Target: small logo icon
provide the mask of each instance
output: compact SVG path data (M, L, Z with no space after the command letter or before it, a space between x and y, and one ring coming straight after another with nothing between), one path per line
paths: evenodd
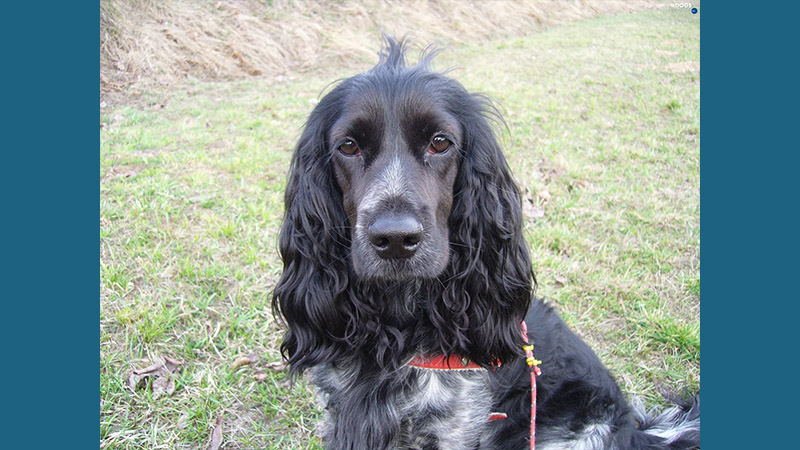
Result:
M691 10L692 14L697 14L698 10L697 8L692 8Z

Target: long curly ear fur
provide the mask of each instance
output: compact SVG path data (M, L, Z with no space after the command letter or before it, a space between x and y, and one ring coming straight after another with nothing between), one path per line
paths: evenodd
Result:
M530 304L535 284L528 249L522 233L521 196L490 126L489 116L500 116L485 96L465 94L468 98L463 98L454 114L461 120L465 139L463 157L454 188L454 201L449 221L451 252L449 268L440 279L445 283L439 298L430 298L430 321L440 335L441 350L446 353L464 352L477 362L487 366L497 361L509 361L522 355L522 344L520 324Z
M306 368L336 357L334 338L342 335L345 321L339 317L336 300L349 286L349 271L346 259L350 240L347 220L342 207L342 196L332 176L326 139L328 128L333 121L342 94L336 89L323 98L312 113L296 147L290 168L285 197L285 212L279 239L279 249L283 264L283 272L274 291L273 306L276 318L282 315L289 327L280 349L295 374Z

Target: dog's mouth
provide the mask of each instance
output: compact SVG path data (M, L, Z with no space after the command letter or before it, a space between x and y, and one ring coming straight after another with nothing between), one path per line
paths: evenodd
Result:
M432 261L417 257L406 259L394 259L388 260L377 258L367 258L369 261L354 261L354 269L356 274L362 279L366 281L398 281L424 279L431 279L435 278L443 272L447 263L447 258L438 258ZM361 258L354 258L354 260Z
M434 279L444 271L447 263L447 258L438 258L432 261L421 258L399 259L386 260L378 258L364 258L368 260L354 257L354 271L359 278L366 281L402 281Z

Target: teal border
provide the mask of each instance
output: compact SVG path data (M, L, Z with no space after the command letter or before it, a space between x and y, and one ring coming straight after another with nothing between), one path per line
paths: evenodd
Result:
M722 449L790 448L783 443L795 442L797 392L795 363L798 325L798 247L800 191L798 184L798 104L797 33L797 6L791 3L704 2L700 8L701 21L701 323L702 355L701 360L703 403L701 440L703 450Z
M3 49L2 154L0 165L2 189L2 242L4 261L2 272L2 322L3 364L2 377L5 417L2 448L99 448L99 2L11 2L3 6L0 40Z

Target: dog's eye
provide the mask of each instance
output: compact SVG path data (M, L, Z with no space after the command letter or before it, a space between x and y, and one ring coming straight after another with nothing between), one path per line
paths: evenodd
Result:
M432 140L429 146L428 151L432 153L442 153L448 150L452 144L452 142L446 138L442 136L435 136Z
M339 151L346 155L351 156L359 155L360 151L358 145L352 140L348 139L341 144L338 148Z

